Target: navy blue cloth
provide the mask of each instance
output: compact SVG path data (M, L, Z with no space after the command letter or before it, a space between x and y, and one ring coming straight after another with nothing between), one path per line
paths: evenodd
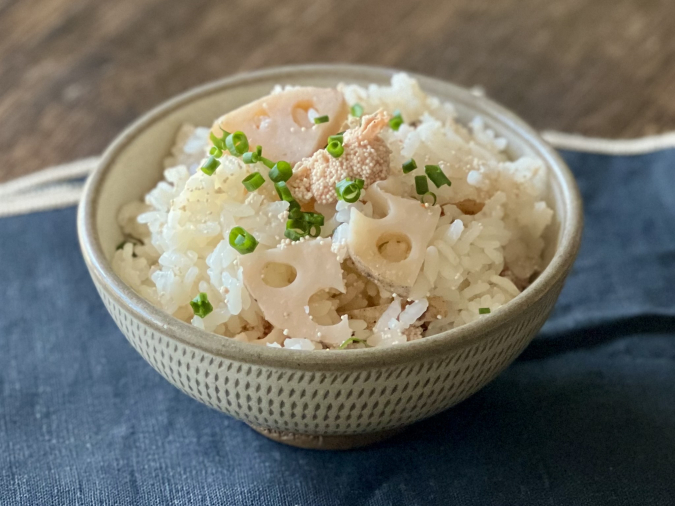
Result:
M349 452L320 452L291 448L267 440L244 425L185 396L163 379L129 346L104 309L89 278L77 247L74 208L0 220L0 504L25 505L123 504L144 505L176 504L309 505L576 505L673 505L675 496L675 150L641 156L617 157L575 153L564 154L577 176L585 200L586 226L581 253L551 320L522 356L489 386L455 408L413 426L399 436L376 446Z

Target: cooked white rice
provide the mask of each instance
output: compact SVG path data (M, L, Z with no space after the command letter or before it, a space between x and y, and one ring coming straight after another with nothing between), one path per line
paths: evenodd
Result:
M554 215L543 199L547 175L543 161L527 156L512 161L505 155L506 140L497 136L477 117L466 127L456 122L453 106L425 95L415 81L404 73L393 76L391 86L340 86L348 104L360 103L368 113L399 110L407 122L397 131L386 128L379 134L391 150L389 177L398 179L409 195L415 173L403 174L400 166L411 157L420 165L439 164L453 185L434 189L443 212L427 248L423 267L403 306L399 298L362 276L351 263L343 241L347 236L351 206L372 217L373 209L368 201L317 206L327 219L321 235L334 243L343 263L346 293L324 290L312 296L305 307L289 309L308 312L319 325L334 325L347 313L355 342L344 347L358 348L396 344L427 336L483 318L478 309L487 307L493 313L516 296L542 268L543 233ZM262 249L283 246L288 203L280 201L269 182L252 194L243 190L242 180L255 169L267 178L262 164L245 165L240 159L225 154L217 171L210 177L197 169L207 150L209 128L182 127L167 163L164 178L145 198L145 203L132 202L119 211L119 222L125 236L132 239L113 255L113 268L124 281L153 304L181 320L208 331L243 342L301 350L336 348L314 337L290 334L267 323L262 311L245 286L237 253L228 243L228 233L235 226L241 226L257 238ZM194 315L190 303L200 291L207 294L214 310L203 319ZM376 324L368 321L374 310Z

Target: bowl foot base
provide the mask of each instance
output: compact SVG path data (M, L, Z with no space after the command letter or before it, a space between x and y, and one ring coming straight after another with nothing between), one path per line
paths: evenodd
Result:
M308 449L327 450L348 450L362 447L374 444L389 438L398 434L404 430L404 428L392 429L362 434L344 435L330 435L324 436L280 431L258 427L253 425L249 425L252 429L266 437L277 442L300 448Z

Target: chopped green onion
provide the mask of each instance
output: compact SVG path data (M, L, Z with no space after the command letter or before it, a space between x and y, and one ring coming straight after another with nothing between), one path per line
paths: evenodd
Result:
M280 199L287 202L295 202L295 200L287 186L285 181L281 181L274 184L275 188Z
M286 230L284 236L292 240L296 241L305 236L318 237L321 231L321 227L324 223L324 217L321 213L307 212L302 212L297 201L292 201L289 213L289 218L286 224Z
M274 167L275 163L272 161L264 157L260 156L260 161L270 169L271 169Z
M219 147L215 146L214 146L209 150L209 154L212 155L216 156L215 157L219 158L221 157L223 153L221 149Z
M479 308L478 313L482 315L483 314L490 314L491 311L490 308L484 307L486 308Z
M256 162L260 161L260 156L256 153L258 152L247 152L243 155L242 159L244 163L249 164L258 163Z
M345 179L336 184L336 192L339 199L349 203L353 203L359 200L364 181L360 179L345 178Z
M262 155L262 146L258 145L256 148L255 152L260 158Z
M289 202L289 210L288 210L290 219L294 219L303 220L303 215L304 213L302 212L300 204L296 201L291 201L293 202Z
M286 224L286 230L284 236L290 239L296 241L305 236L310 232L311 227L315 225L319 226L323 225L324 216L318 213L306 213L302 212L300 204L295 200L285 182L281 181L274 184L276 190L280 199L289 203L289 218Z
M357 338L355 337L351 337L347 339L337 348L342 349L344 349L350 344L354 343L359 344L357 343L362 343L366 344L366 340Z
M317 225L322 226L324 225L324 217L321 213L307 212L302 213L302 218L308 223Z
M329 116L327 115L322 115L324 116L319 116L314 118L313 123L319 125L317 124L327 123L329 120Z
M417 165L414 159L411 159L402 164L403 173L407 174L411 172L417 168Z
M332 135L328 137L328 143L332 142L333 141L338 141L341 143L343 143L344 137L344 132L339 132L338 134Z
M209 136L211 141L212 141L213 145L222 151L226 149L225 145L224 138L220 138L216 137L214 133L212 131Z
M133 237L128 237L130 238L125 239L120 243L117 245L116 250L122 250L127 243L129 243L135 246L141 246L145 243L141 240L137 239ZM323 225L323 222L321 222L321 225ZM136 256L134 252L134 257Z
M425 172L429 178L434 183L437 188L443 185L451 186L451 182L443 172L438 165L425 165Z
M288 181L291 177L293 173L291 166L288 162L284 161L278 161L272 168L269 173L270 179L275 183Z
M326 148L326 151L335 158L339 158L344 152L344 148L341 142L337 140L332 140Z
M306 236L306 234L300 234L295 231L295 230L288 229L284 231L284 236L292 241L297 241Z
M389 120L389 125L392 130L397 131L398 131L400 127L404 122L404 121L399 110L398 112L398 110L394 112L394 116Z
M120 243L117 245L116 250L123 250L126 244L128 243L134 245L132 246L143 245L142 241L135 242L138 240L134 239L128 239L130 240L125 240ZM132 249L132 256L137 259L137 254Z
M433 192L429 191L428 191L422 195L420 199L423 204L427 203L429 203L425 201L425 197L430 196L433 198L433 202L430 202L431 205L435 205L437 201L437 197L436 196Z
M428 181L426 176L421 175L419 176L415 176L415 185L416 191L418 195L424 195L429 192Z
M235 227L230 231L229 238L229 245L242 254L252 253L256 249L258 242L251 234L241 227Z
M286 225L286 230L293 230L299 234L307 235L311 226L307 222L300 218L301 219L291 219L287 220Z
M201 167L202 172L210 176L214 173L217 168L222 164L215 156L211 155L207 160Z
M284 233L284 236L293 241L297 241L306 236L311 232L311 228L316 226L309 223L302 219L302 215L298 218L293 218L289 219L286 223L286 229Z
M249 192L253 192L259 188L263 185L265 181L262 175L258 172L254 172L244 178L242 182L244 186Z
M208 301L208 297L206 293L202 292L190 302L190 303L195 315L201 318L205 317L213 311L213 305Z
M363 115L364 111L363 107L360 104L356 103L351 107L350 111L352 116L359 118Z
M248 151L249 146L247 137L243 132L237 131L227 136L225 143L228 149L232 155L237 156L241 156Z

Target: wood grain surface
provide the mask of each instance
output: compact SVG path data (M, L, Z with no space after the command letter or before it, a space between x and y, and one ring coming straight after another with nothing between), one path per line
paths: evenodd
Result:
M519 113L536 127L607 137L633 137L675 129L675 3L671 0L462 0L452 1L378 0L244 0L0 0L0 182L53 164L99 153L126 124L158 103L193 86L241 71L277 65L312 62L352 62L396 67L435 76L467 86L483 85L488 95Z

